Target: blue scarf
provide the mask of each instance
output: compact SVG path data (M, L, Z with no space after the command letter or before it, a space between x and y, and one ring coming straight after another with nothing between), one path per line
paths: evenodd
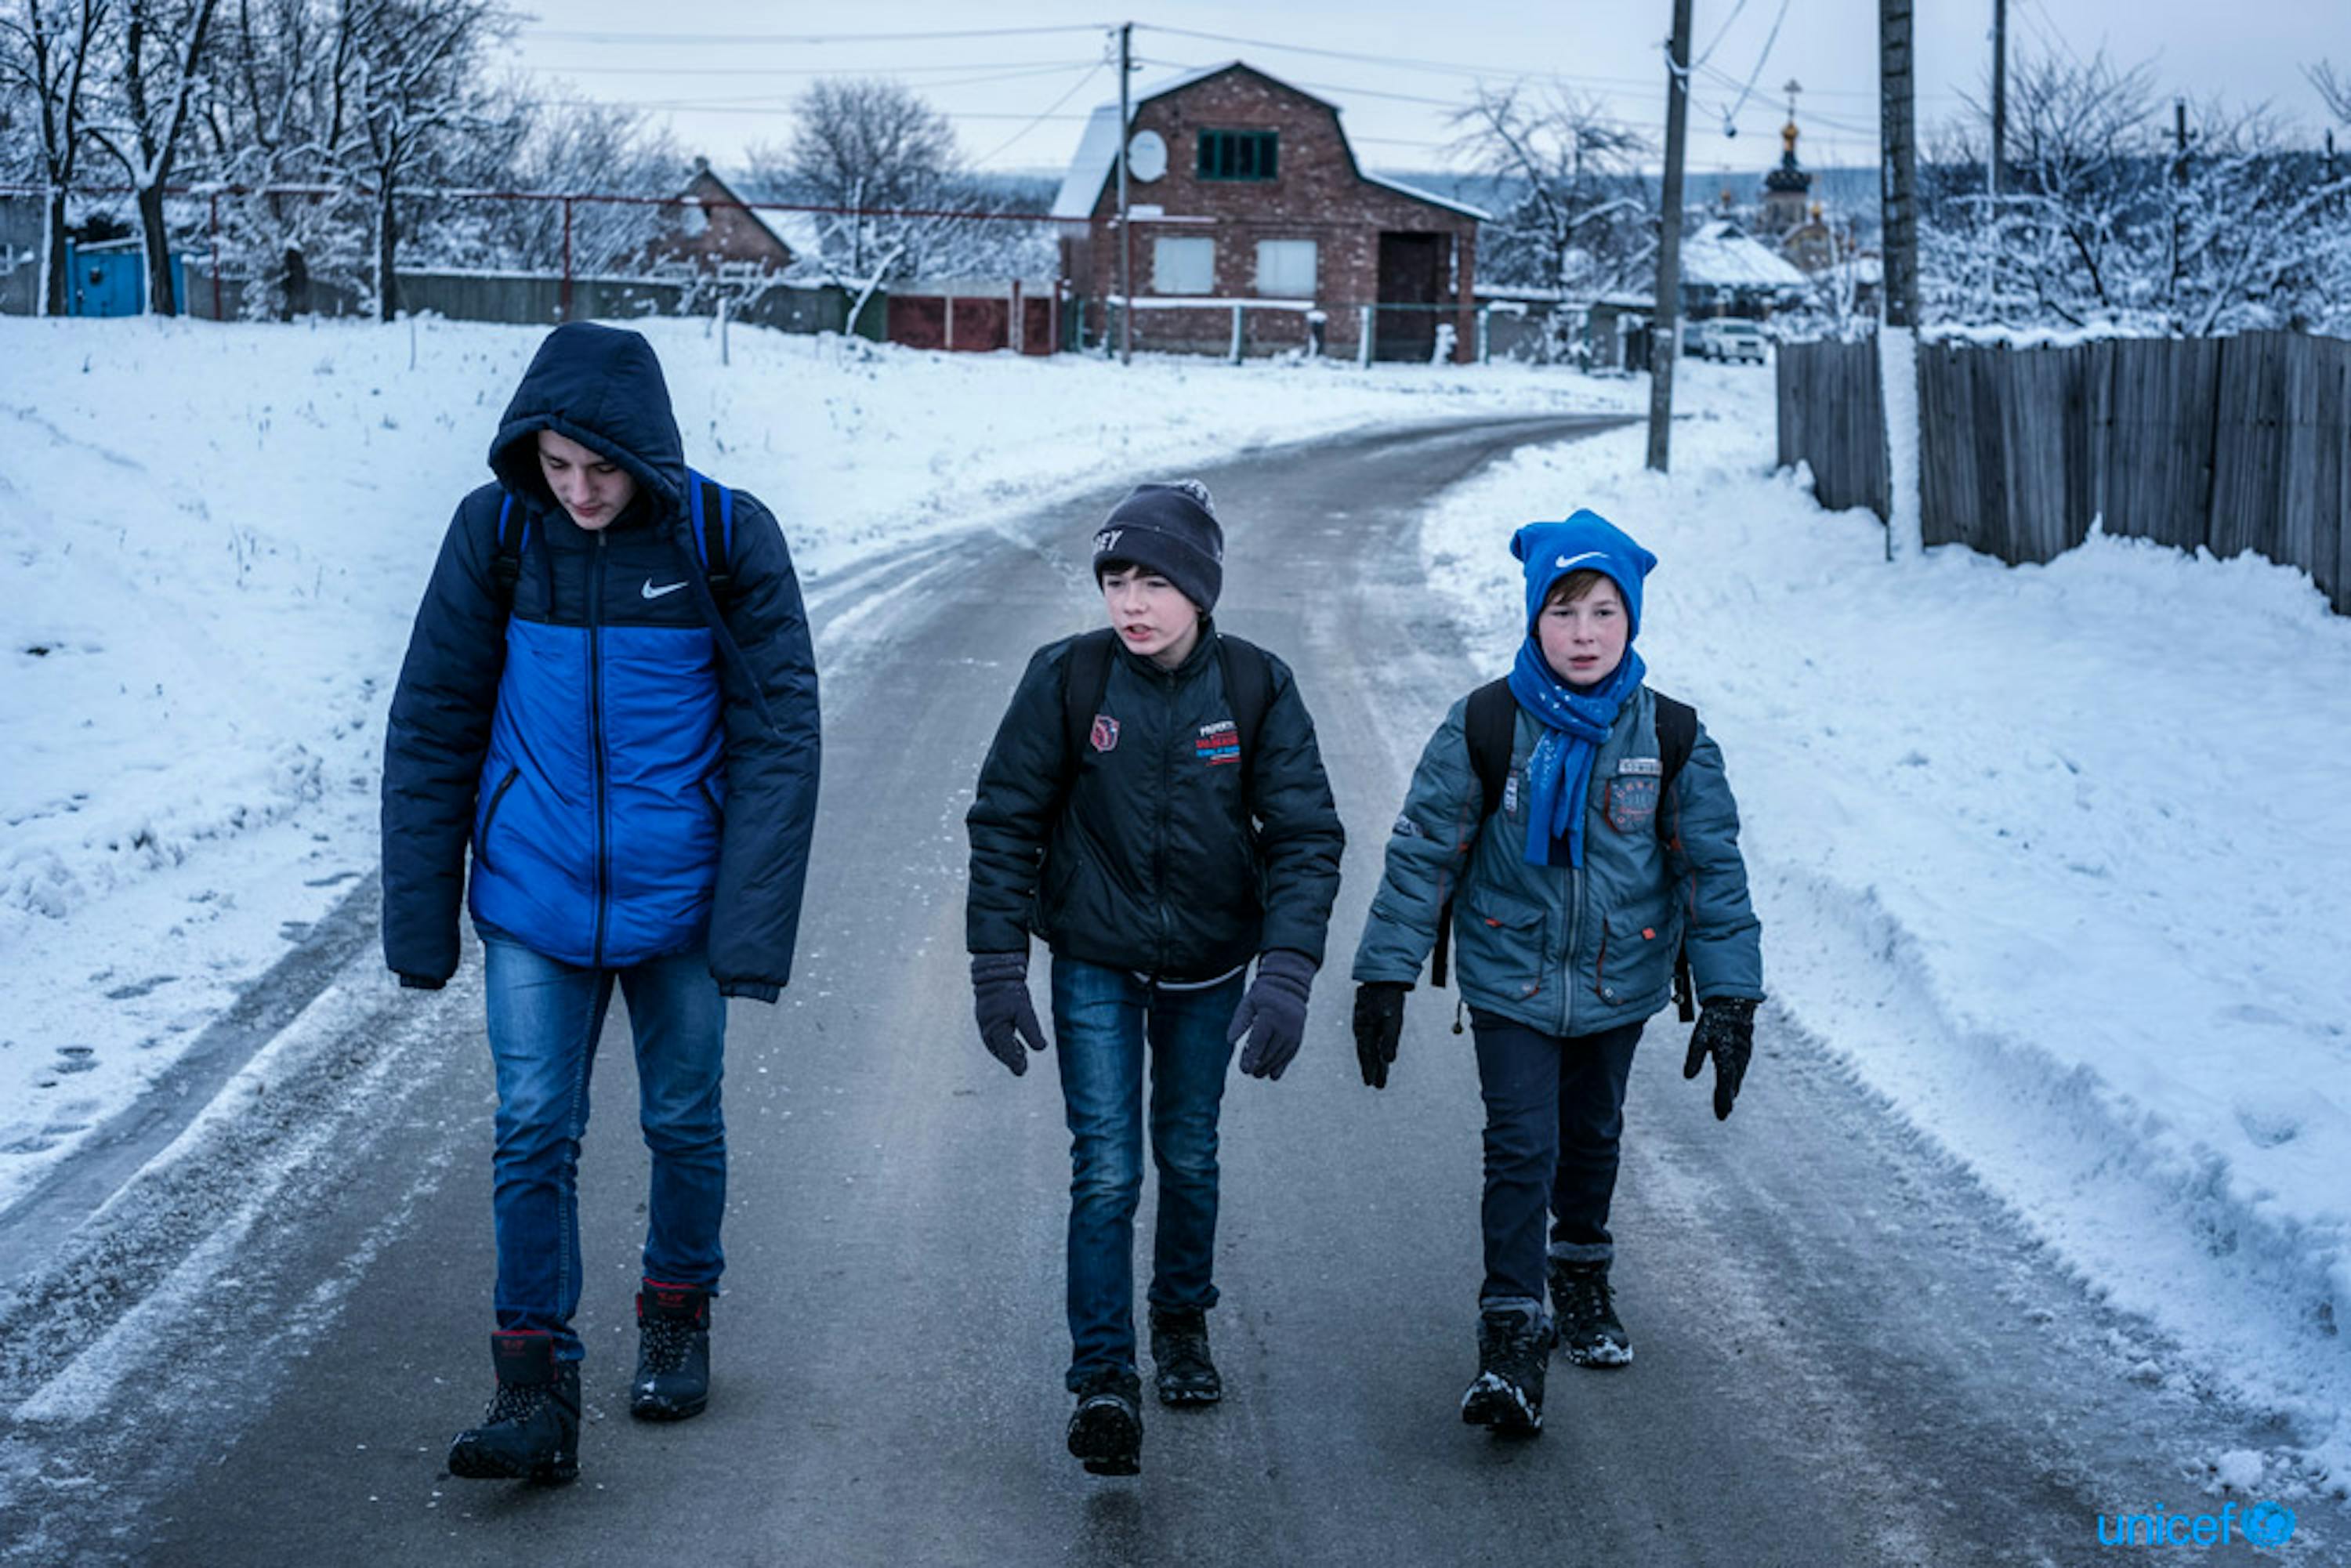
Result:
M1532 635L1523 640L1508 684L1519 705L1546 728L1527 763L1526 780L1531 792L1525 859L1530 864L1552 864L1552 845L1562 836L1568 843L1570 865L1582 867L1592 761L1597 747L1609 735L1624 701L1641 686L1646 671L1639 654L1628 646L1618 667L1590 692L1577 692L1551 670Z

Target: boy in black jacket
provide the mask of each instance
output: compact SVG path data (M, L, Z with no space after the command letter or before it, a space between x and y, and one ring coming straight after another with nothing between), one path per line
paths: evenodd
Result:
M1205 486L1190 482L1138 486L1095 536L1094 566L1112 626L1041 648L1031 660L987 754L967 823L972 845L967 932L982 1042L1017 1075L1045 1044L1026 987L1029 932L1051 948L1054 1030L1072 1146L1072 1197L1068 1236L1068 1314L1074 1352L1066 1384L1077 1396L1068 1446L1093 1474L1134 1474L1142 1437L1133 1305L1133 1226L1142 1183L1143 1084L1148 1041L1151 1142L1161 1181L1150 1303L1156 1394L1168 1406L1213 1404L1222 1392L1207 1341L1218 1191L1216 1124L1232 1047L1246 1034L1243 1071L1277 1080L1298 1049L1336 888L1343 838L1307 712L1285 664L1254 646L1218 633L1210 617L1221 586L1222 535Z

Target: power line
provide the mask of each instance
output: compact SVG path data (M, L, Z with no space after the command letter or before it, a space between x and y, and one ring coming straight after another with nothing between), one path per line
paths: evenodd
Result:
M623 66L524 66L524 69L549 76L618 75L643 77L733 77L898 75L923 72L973 70L1033 71L1045 74L1076 68L1082 63L1065 59L1053 61L958 62L920 65L896 64L868 67L664 67L636 65Z
M526 37L573 42L683 47L724 44L783 44L825 46L842 43L948 40L1075 33L1102 33L1110 24L1081 24L1005 28L822 34L748 33L708 34L525 28Z
M1355 86L1283 78L1291 86L1321 92L1343 92L1355 96L1451 109L1462 107L1467 100L1459 99L1442 99L1368 89ZM1168 68L1189 71L1206 68L1202 66L1138 55L1137 63Z
M1535 78L1641 88L1655 86L1645 78L1584 76L1559 72L1531 71L1523 66L1478 66L1333 49L1148 24L1136 26L1153 32L1208 41L1437 73L1479 77L1498 76L1516 78Z
M994 159L1047 120L1103 69L1105 62L1096 60L1088 70L1044 111L1037 116L988 152L973 161L982 165Z

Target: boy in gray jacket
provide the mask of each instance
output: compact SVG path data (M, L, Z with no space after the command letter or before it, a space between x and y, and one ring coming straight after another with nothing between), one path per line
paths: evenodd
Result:
M1759 926L1750 904L1735 805L1719 749L1686 707L1646 689L1637 652L1642 583L1656 559L1600 516L1583 509L1562 522L1528 524L1511 540L1525 572L1527 632L1510 675L1455 704L1425 750L1386 849L1384 873L1355 957L1355 1035L1365 1083L1383 1088L1397 1051L1404 1003L1453 907L1461 996L1470 1011L1486 1113L1479 1374L1461 1403L1463 1420L1510 1434L1539 1433L1548 1352L1556 1342L1581 1366L1624 1366L1633 1354L1607 1283L1614 1246L1607 1228L1629 1067L1646 1020L1669 999L1678 951L1685 951L1702 1009L1684 1069L1688 1078L1713 1058L1717 1117L1728 1117L1751 1052L1753 1014L1762 996ZM1556 1321L1544 1311L1546 1275Z

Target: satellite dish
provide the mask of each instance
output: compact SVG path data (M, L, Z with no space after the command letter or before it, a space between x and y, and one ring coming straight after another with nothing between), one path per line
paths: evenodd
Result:
M1146 130L1135 133L1128 143L1127 153L1128 172L1134 180L1146 183L1155 182L1165 173L1167 166L1167 149L1164 139L1156 131Z

